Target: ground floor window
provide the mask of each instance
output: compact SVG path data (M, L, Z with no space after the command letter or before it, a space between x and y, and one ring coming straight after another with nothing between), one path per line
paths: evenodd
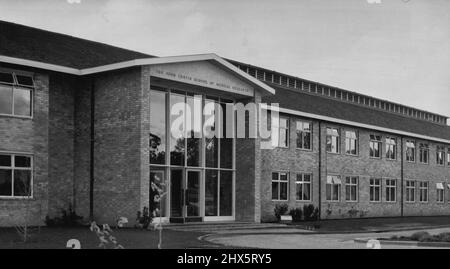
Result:
M406 202L415 202L415 182L413 181L408 180L407 182L406 180Z
M300 173L296 175L296 200L299 201L311 201L311 174L306 174Z
M31 156L29 156L18 154L6 154L0 153L0 197L31 197L33 192L32 185L32 173L33 161Z
M444 203L445 191L443 183L438 183L436 184L437 194L437 198L436 198L438 203Z
M428 191L429 187L428 182L419 182L419 202L428 202Z
M285 172L273 172L272 175L272 200L284 200L284 201L288 200L288 174Z
M371 178L369 184L370 191L369 189L370 197L370 201L373 202L380 202L381 200L381 179L377 178Z
M340 201L341 191L341 181L340 176L327 176L326 191L326 200L329 201Z
M358 200L358 177L351 177L349 176L345 178L345 191L346 191L345 195L346 201L355 202L359 201Z
M386 192L386 196L385 198L387 202L396 202L396 180L394 179L387 179L386 182L385 188Z

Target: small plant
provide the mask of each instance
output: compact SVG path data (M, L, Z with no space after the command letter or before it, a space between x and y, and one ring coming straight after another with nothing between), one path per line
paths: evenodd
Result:
M295 222L299 222L303 219L302 218L303 213L301 208L294 208L296 209L292 209L288 212L290 213L288 214L292 216L292 220Z
M360 210L358 210L353 207L349 210L348 209L348 214L350 218L356 217L358 215L359 211Z
M144 229L147 229L151 222L152 222L153 214L151 216L148 207L144 207L142 212L140 211L137 212L137 216L136 221L137 222L136 227Z
M423 231L419 231L414 233L410 236L411 240L415 241L419 241L423 238L429 238L430 236L431 235L427 232Z
M331 215L333 211L332 212L331 206L329 203L328 206L326 210L325 210L327 218L329 218Z
M274 209L274 213L277 220L280 221L281 217L281 215L285 215L288 211L288 205L286 204L277 204Z
M319 213L318 208L315 208L314 205L310 204L308 205L304 205L303 209L304 219L306 221L314 221L318 220L318 217Z
M76 214L75 210L73 209L71 205L70 204L68 210L62 209L61 212L61 217L50 218L49 216L46 216L45 221L46 225L50 227L59 226L68 227L72 227L81 225L80 221L84 218L83 217Z

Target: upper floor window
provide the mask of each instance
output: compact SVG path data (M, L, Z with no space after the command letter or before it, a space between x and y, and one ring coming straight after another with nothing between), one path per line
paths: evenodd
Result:
M284 201L288 200L288 174L285 172L273 172L272 175L272 200L284 200Z
M297 174L296 177L296 200L299 201L311 201L311 174Z
M332 153L339 153L339 145L340 141L339 136L339 130L335 128L327 128L326 147L327 152Z
M27 75L17 74L13 72L6 72L0 71L0 115L10 115L24 117L32 117L32 92L34 85L32 77Z
M420 143L419 152L419 160L421 163L428 164L429 162L429 148L428 144L422 143Z
M437 147L436 156L436 161L437 165L444 165L445 163L445 148L441 146L439 146Z
M296 144L297 148L311 150L312 148L312 137L311 133L312 129L311 126L312 126L310 122L298 121L296 121L296 136L297 134L296 140Z
M279 120L279 130L278 143L278 147L288 147L289 133L289 119L284 117L280 117Z
M387 137L386 140L386 158L391 160L395 160L396 159L397 149L396 140L395 138Z
M0 153L0 197L32 197L32 157L17 154L6 154Z
M381 136L377 135L370 135L370 143L369 141L370 150L369 155L370 153L370 157L375 158L380 158L381 156L381 144L382 144L381 140Z
M346 140L346 154L351 155L357 155L357 145L358 145L357 141L358 141L357 137L357 133L354 131L347 131L345 132Z
M407 140L406 143L406 161L411 162L415 162L415 158L416 152L415 142L410 140Z
M429 186L428 182L426 182L422 181L424 182L419 182L419 202L428 202L428 196Z

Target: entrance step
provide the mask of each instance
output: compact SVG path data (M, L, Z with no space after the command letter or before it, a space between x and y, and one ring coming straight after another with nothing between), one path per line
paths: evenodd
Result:
M164 229L179 231L192 232L212 232L223 231L236 230L257 229L262 229L279 228L286 227L286 224L271 223L265 223L243 222L222 222L218 223L201 222L197 223L177 224L170 223L163 225Z

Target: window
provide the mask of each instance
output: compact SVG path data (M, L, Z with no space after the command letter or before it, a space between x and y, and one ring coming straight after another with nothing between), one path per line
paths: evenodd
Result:
M326 200L329 201L340 201L341 191L341 183L340 176L327 176L326 191Z
M428 202L428 191L429 185L428 187L428 182L419 182L419 202Z
M406 183L406 202L415 202L415 182L413 181L407 180Z
M28 156L12 154L0 154L0 197L32 197L32 158Z
M450 147L447 152L447 165L450 166Z
M347 131L345 132L346 140L346 154L351 155L357 155L357 135L355 131Z
M369 189L370 195L370 201L373 202L380 202L381 200L381 179L375 178L371 178L369 183L370 191Z
M353 202L357 202L358 200L358 177L351 177L349 176L345 178L345 197L346 201Z
M442 183L436 183L437 194L436 198L438 203L444 203L445 195L444 184Z
M407 140L406 143L406 161L411 162L415 162L415 157L416 153L415 142L410 140Z
M429 148L428 144L420 143L419 154L419 159L420 163L427 164L429 163Z
M387 137L386 140L386 158L390 160L394 160L396 159L397 149L396 140L395 138Z
M444 147L440 146L437 147L436 156L436 161L437 165L439 165L443 166L445 162L445 151Z
M299 201L311 201L311 174L297 174L296 177L296 200Z
M289 123L288 118L280 117L279 122L279 130L278 147L288 147L289 133Z
M370 135L370 152L369 150L370 157L375 158L380 158L381 156L381 144L382 144L381 140L381 136L377 135Z
M5 115L9 115L25 117L32 117L32 89L34 86L33 80L31 76L19 75L9 72L0 72L0 114Z
M386 202L396 202L396 180L394 179L388 179L387 178L385 187L386 193L386 198L385 196Z
M326 146L327 152L332 153L339 153L339 142L340 144L339 135L339 130L335 128L327 128L327 133Z
M311 134L312 126L310 122L296 121L296 133L297 137L296 140L296 144L297 148L311 150L312 148L312 136Z
M283 172L275 172L273 173L272 174L272 200L284 200L284 201L288 200L288 177L287 173Z

